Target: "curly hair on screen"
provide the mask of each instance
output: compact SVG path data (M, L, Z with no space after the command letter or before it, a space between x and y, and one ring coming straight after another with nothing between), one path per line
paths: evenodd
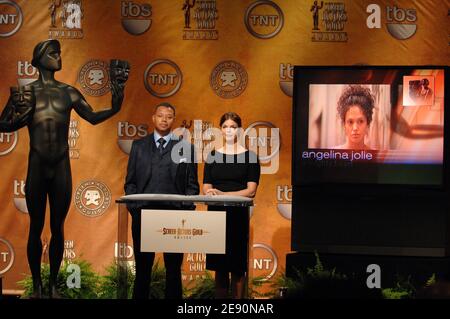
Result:
M343 92L339 98L337 110L341 119L344 124L346 114L350 107L356 105L360 107L366 117L368 126L371 122L373 113L374 105L374 97L371 93L370 89L363 87L359 85L349 85Z

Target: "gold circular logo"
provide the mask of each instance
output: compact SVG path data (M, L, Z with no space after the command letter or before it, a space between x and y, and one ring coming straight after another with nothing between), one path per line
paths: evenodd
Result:
M79 73L78 80L81 86L82 91L87 94L93 96L101 96L106 94L111 88L109 72L109 66L107 62L99 60L91 60L82 67Z
M6 273L12 266L14 262L14 251L12 245L6 240L2 238L0 238L0 276Z
M4 156L13 151L13 150L17 144L18 138L18 131L14 131L16 132L6 132L0 133L0 156Z
M3 38L11 36L18 32L22 25L23 21L23 14L21 9L19 5L12 1L6 0L0 0L0 38Z
M104 213L109 207L111 203L111 193L107 186L104 183L92 180L84 182L77 187L74 198L75 204L80 213L88 217L97 217L103 215Z
M251 258L250 265L254 266L253 267L253 273L254 277L259 277L262 282L270 280L275 274L278 268L278 258L273 248L266 244L260 243L256 243L252 245Z
M248 76L246 71L242 65L237 62L233 61L223 61L216 66L213 70L210 77L210 84L215 93L219 96L223 98L234 98L240 95L245 89L248 83Z
M170 60L166 59L157 59L148 65L144 73L144 84L148 92L157 97L162 98L170 97L178 92L182 84L182 80L183 76L181 71L177 64Z

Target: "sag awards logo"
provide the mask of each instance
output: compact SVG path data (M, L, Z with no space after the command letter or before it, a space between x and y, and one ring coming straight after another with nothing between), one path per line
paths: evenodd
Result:
M15 208L18 210L23 213L28 213L28 211L25 196L25 181L23 180L17 180L16 178L13 182L13 192L14 196L13 200Z
M9 37L15 34L20 28L22 24L23 20L23 15L20 6L16 3L12 1L6 0L0 0L0 38Z
M189 240L194 236L202 236L211 232L208 231L200 228L199 229L193 228L187 228L185 227L187 220L182 218L181 223L181 227L175 228L166 228L158 229L157 232L162 233L163 236L171 236L175 239L180 239Z
M277 190L277 208L280 215L286 219L291 220L292 206L292 187L287 185L277 185L276 192Z
M13 151L17 144L18 140L18 131L14 131L16 132L0 132L0 156L4 156L8 154Z
M294 67L289 63L280 63L279 72L279 76L280 80L279 83L280 87L284 94L285 94L290 97L292 97L293 93L293 87Z
M242 92L246 89L248 82L248 76L246 71L242 65L237 62L233 61L224 61L216 65L211 74L210 79L210 86L218 96L228 99L229 98L234 98L242 94Z
M253 269L253 277L263 278L259 281L267 281L271 279L277 271L278 265L278 259L276 254L274 250L269 246L265 244L261 243L255 243L252 247L252 254L253 258L250 264Z
M345 9L345 4L341 2L324 2L322 0L319 6L318 1L314 1L314 2L310 9L313 18L312 41L315 42L346 42L348 39L348 35L344 30L347 19L347 13Z
M248 126L244 133L244 135L247 139L248 146L250 150L257 154L261 164L261 174L274 174L278 171L279 165L279 155L281 144L281 140L279 130L275 125L270 122L264 121L260 121L252 123Z
M19 86L24 86L29 84L37 79L39 74L38 70L34 67L32 65L29 61L18 61L17 67L17 71L18 81Z
M8 272L13 265L15 256L13 247L12 246L9 241L5 240L7 239L0 238L0 277L1 277L7 272Z
M183 40L218 40L218 32L216 29L216 21L219 17L216 4L216 0L184 0L182 8L184 12L184 21ZM191 23L191 10L193 13L193 17L194 23Z
M283 27L284 23L284 15L282 11L279 6L275 3L271 1L265 0L261 0L253 3L247 8L244 19L245 25L247 29L254 37L262 39L267 39L272 38L278 34Z
M77 187L74 198L76 208L77 208L82 215L89 217L94 217L101 216L109 207L111 203L111 193L108 187L103 183L98 181L92 180L84 182Z
M150 29L152 22L151 15L152 17L152 8L150 4L146 3L142 4L130 1L122 1L121 6L122 26L124 30L133 35L140 35L146 32Z
M144 74L144 84L148 92L154 96L161 98L166 98L171 96L177 93L181 86L182 82L182 73L178 65L171 61L166 59L159 59L150 63L147 67Z
M197 151L197 158L202 158L203 154L208 154L212 151L214 146L213 143L213 135L211 130L213 129L213 123L206 121L198 120L194 120L194 127L192 137L193 135L193 141L191 141Z
M81 69L78 76L78 82L80 83L82 91L87 94L93 96L101 96L105 94L110 91L111 87L109 75L109 66L107 62L99 60L91 60L84 65Z
M120 121L122 122L118 122L118 140L117 140L119 148L126 154L130 154L132 143L135 139L143 138L148 135L148 124L140 124L136 125L128 122L124 122Z
M184 272L182 272L182 282L191 282L197 280L204 279L207 277L205 272L206 270L206 253L188 253L185 260L184 265Z
M81 22L83 17L83 13L82 0L51 0L49 8L50 18L49 39L79 39L83 38L83 31Z
M415 9L403 9L396 6L391 7L386 5L386 26L388 31L390 35L396 39L401 40L405 40L410 38L416 33L417 27L417 14ZM381 7L377 4L369 4L366 10L369 15L366 20L366 24L369 29L381 29L381 13L382 15Z
M80 155L80 151L77 145L79 137L80 137L79 128L79 122L80 121L71 119L70 121L69 128L68 144L69 146L69 155L71 159L79 159Z
M73 240L65 240L64 243L64 248L63 259L70 262L74 260L76 258L75 245Z

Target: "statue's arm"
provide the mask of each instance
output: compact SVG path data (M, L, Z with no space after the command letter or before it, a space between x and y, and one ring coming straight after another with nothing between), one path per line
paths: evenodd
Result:
M86 120L90 123L94 125L102 122L106 120L114 115L119 112L122 104L124 95L123 90L112 84L112 107L108 109L104 109L99 111L94 111L92 107L88 103L80 92L76 89L72 87L68 88L70 96L71 96L72 104L75 110L82 118Z

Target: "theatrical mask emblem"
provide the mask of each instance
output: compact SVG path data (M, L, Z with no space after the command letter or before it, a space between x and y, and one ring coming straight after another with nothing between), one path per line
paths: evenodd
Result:
M18 87L11 87L10 89L11 99L15 115L20 116L30 115L34 112L36 99L35 100L34 88L31 86L22 86Z
M88 77L90 81L90 85L98 84L99 85L103 85L104 74L103 70L99 69L92 69L94 70L90 70Z
M235 86L235 82L237 79L236 73L233 71L225 71L221 74L220 78L223 82L222 83L222 87L227 86L229 86L228 85L233 87Z
M110 77L112 85L117 86L120 88L124 87L127 80L128 80L130 69L130 64L126 61L114 59L110 61Z

